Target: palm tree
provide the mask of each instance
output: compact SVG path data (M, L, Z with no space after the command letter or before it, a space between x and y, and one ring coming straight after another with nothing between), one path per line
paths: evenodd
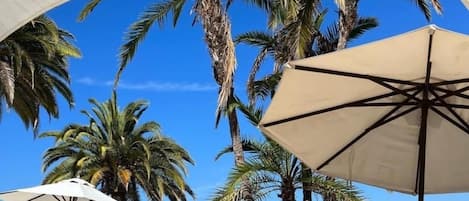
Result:
M40 109L44 109L51 117L57 118L59 114L56 93L57 92L66 100L71 107L74 103L73 97L69 86L70 80L67 58L72 57L80 57L80 51L69 41L74 38L71 34L61 29L50 19L44 16L40 16L23 26L0 43L0 106L6 102L7 105L15 110L24 123L26 127L32 126L36 132L39 124Z
M296 157L268 138L266 142L260 142L249 140L243 140L243 145L246 151L250 153L246 163L233 169L225 185L217 191L212 200L217 201L227 201L238 200L240 182L241 178L249 178L250 184L257 190L253 194L254 200L262 200L268 197L272 193L278 193L277 196L283 201L296 201L296 190L304 188L303 183L306 181L311 184L307 189L319 195L327 194L332 194L341 201L358 201L363 200L359 192L342 180L328 181L325 176L317 174L313 174L309 177L305 177L302 173L302 165ZM232 151L231 146L224 149L217 157Z
M265 10L268 16L269 26L274 29L278 26L286 26L297 19L300 21L307 20L311 20L311 15L305 15L306 12L311 14L321 9L321 1L319 0L308 1L300 0L281 1L259 0L249 0L248 2ZM345 49L351 31L358 22L358 6L359 0L334 0L334 1L338 7L338 23L340 31L339 34L339 40L337 45L337 49ZM412 0L420 9L429 22L431 19L431 6L440 15L442 12L442 6L438 0Z
M110 99L102 104L93 99L89 100L94 107L91 113L87 111L81 111L90 119L87 125L73 124L67 125L62 131L53 131L42 133L39 137L54 137L56 142L54 147L48 149L43 158L43 171L48 170L53 164L57 163L46 175L43 183L53 183L67 178L80 177L101 188L103 192L110 195L116 199L122 201L130 200L139 201L138 189L142 189L149 199L159 201L166 197L173 201L186 200L186 193L193 197L194 194L183 178L187 172L186 163L194 164L191 158L184 149L169 138L164 136L160 132L160 127L154 120L136 125L148 106L146 102L141 100L129 103L124 109L120 110L117 104L115 91Z
M206 41L212 61L212 66L216 83L220 86L219 93L216 120L216 126L222 114L226 114L228 117L232 142L235 149L235 163L240 164L244 161L242 150L240 143L239 127L236 112L226 112L226 107L229 101L233 99L233 77L236 65L236 61L234 45L231 35L231 23L224 9L223 3L219 0L199 0L195 2L193 9L197 15L196 17L201 23L203 27ZM173 14L173 27L177 24L181 11L187 1L184 0L171 0L167 1L158 1L149 6L143 13L136 22L131 25L125 37L125 41L120 50L120 64L118 72L116 76L115 85L116 86L122 72L133 57L139 44L142 42L152 25L157 24L164 24L168 15ZM79 20L84 20L102 0L90 0L82 11L79 16Z
M249 183L249 189L253 200L262 200L268 196L271 192L279 192L278 197L286 201L291 201L295 200L295 194L296 190L303 190L303 201L312 201L312 195L313 193L323 196L323 201L332 198L338 201L344 201L363 200L358 191L351 185L342 180L332 180L325 176L315 173L292 154L266 136L266 140L260 143L252 140L243 140L244 151L249 154L245 164L234 168L231 173L225 186L217 190L212 200L219 201L247 200L240 196L243 191L240 184L241 178L245 178ZM258 125L262 118L263 113L263 109L250 104L245 104L237 97L232 105L230 105L230 109L236 109L243 113L247 120L254 126ZM281 75L282 74L278 73L268 77L270 79L257 81L255 83L256 94L266 95L267 91L274 93ZM216 160L224 154L234 151L232 147L230 146L220 152L216 157Z
M244 161L243 149L241 142L240 130L236 110L227 111L227 107L234 99L233 95L234 91L233 78L236 66L235 46L231 34L231 23L221 0L196 0L193 9L196 14L196 19L201 22L204 32L205 40L208 47L212 62L212 67L215 81L219 86L215 125L218 126L221 116L227 116L230 133L231 141L234 148L234 159L235 165L241 165ZM120 65L115 80L114 87L116 87L122 72L133 57L139 44L142 42L152 25L157 24L162 25L165 21L169 14L173 14L173 27L177 24L181 11L187 1L184 0L169 0L156 2L146 9L136 22L131 25L125 37L125 41L120 50ZM79 16L79 20L83 20L102 0L90 0L82 11ZM227 8L232 0L228 0L226 6Z
M247 83L247 92L250 104L255 105L256 98L266 99L272 97L276 86L281 77L282 65L293 59L296 59L323 54L336 50L337 45L340 36L338 23L335 23L323 29L324 19L328 10L323 10L319 12L309 13L307 8L315 7L314 2L305 1L306 5L302 6L304 9L300 10L300 15L305 15L310 16L311 20L305 20L295 19L288 24L274 32L266 32L254 31L241 34L235 38L235 42L250 45L259 48L259 53L253 63ZM377 19L364 17L358 20L350 34L350 40L356 39L368 30L378 26ZM272 57L274 61L274 69L271 75L268 75L262 79L257 81L255 79L260 68L263 62L268 56Z
M256 99L260 99L264 100L272 97L275 92L276 87L281 77L282 70L281 65L290 60L327 53L336 50L337 45L339 38L339 28L337 23L330 26L324 31L322 31L323 21L327 13L327 9L320 12L313 9L318 7L317 2L311 1L305 1L296 18L293 16L281 23L288 23L274 33L262 32L248 32L237 37L235 41L259 47L260 51L251 69L248 81L247 87L249 103L249 107L244 106L240 108L244 114L249 114L256 104ZM360 18L359 21L351 32L351 39L356 38L368 30L377 26L377 21L373 18ZM274 57L274 70L272 74L267 76L260 80L255 80L256 75L263 61L268 56ZM303 188L303 201L312 201L311 182L304 179L302 184ZM305 178L309 178L313 175L311 169L301 163L301 175ZM256 125L260 121L260 117L255 118L251 115L247 115L250 120ZM335 195L330 193L324 193L325 200L332 200L327 195ZM262 114L258 110L257 114ZM306 19L302 16L308 16Z
M358 18L358 6L359 0L334 0L338 6L339 10L339 25L340 31L339 40L337 46L338 50L346 48L346 45L348 41L350 33L353 28L357 22ZM442 7L439 0L412 0L418 6L425 16L425 17L429 22L431 18L431 12L430 7L432 6L439 15L442 11Z

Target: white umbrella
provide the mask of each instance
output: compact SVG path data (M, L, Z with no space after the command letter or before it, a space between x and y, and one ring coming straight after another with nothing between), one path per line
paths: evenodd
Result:
M114 199L95 189L93 185L83 180L79 179L69 179L56 183L52 184L48 184L35 187L20 189L8 192L0 193L0 201L116 201Z
M368 44L288 63L276 93L259 126L266 134L292 152L310 167L324 174L360 182L396 191L412 194L419 194L419 200L423 200L423 193L448 193L469 191L469 97L469 36L441 29L435 26L427 26L410 32Z
M0 42L7 37L16 30L28 22L51 9L67 1L68 0L1 0L0 13Z

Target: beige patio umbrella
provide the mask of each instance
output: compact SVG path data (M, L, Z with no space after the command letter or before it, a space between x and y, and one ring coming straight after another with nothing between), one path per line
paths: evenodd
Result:
M461 0L461 1L466 8L469 9L469 0Z
M67 1L68 0L1 0L0 9L0 42L7 37L16 30L28 22L51 9Z
M327 54L294 61L288 63L276 93L259 126L262 131L293 153L310 167L324 174L410 194L419 194L419 200L423 200L423 193L448 193L469 191L469 126L467 122L469 115L469 36L442 29L432 25L379 41Z
M21 189L16 190L8 192L0 193L0 200L3 201L117 201L112 198L108 196L94 188L94 186L89 183L85 181L80 179L75 178L73 179L64 180L58 183L42 185L34 187Z

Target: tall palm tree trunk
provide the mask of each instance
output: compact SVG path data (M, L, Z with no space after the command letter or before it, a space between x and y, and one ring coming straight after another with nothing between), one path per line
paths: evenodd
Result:
M244 155L240 133L240 131L237 114L236 111L238 111L234 109L229 111L228 112L228 118L232 143L233 150L235 163L237 166L244 163ZM231 94L229 99L230 99L229 103L230 102L234 99L233 94Z
M244 163L244 156L236 110L229 110L227 105L233 98L234 89L233 86L233 76L236 65L235 48L231 33L231 23L223 7L221 0L198 0L195 5L194 9L203 26L205 39L212 61L212 66L215 80L220 87L217 110L217 117L223 112L227 112L230 130L230 134L232 143L233 151L235 158L235 165L238 166ZM245 180L243 187L243 199L248 200L252 197L248 188L249 184Z
M310 168L303 163L301 163L301 169L302 167L301 173L302 183L303 197L303 201L312 201L312 186L313 184L311 180L312 176L312 172L311 168Z
M231 34L231 24L220 0L198 0L194 9L202 23L203 28L204 30L205 38L212 61L212 64L215 80L220 87L217 114L220 114L222 111L228 111L228 117L233 149L235 156L235 164L238 165L244 163L243 153L238 122L236 112L227 110L227 104L233 97L234 90L233 85L233 76L236 64L234 43Z
M351 31L354 27L357 22L358 16L358 4L359 0L342 0L339 4L339 37L337 49L338 50L344 49L346 47L349 36Z
M295 190L294 186L292 182L287 180L284 180L282 184L280 197L282 201L295 201Z

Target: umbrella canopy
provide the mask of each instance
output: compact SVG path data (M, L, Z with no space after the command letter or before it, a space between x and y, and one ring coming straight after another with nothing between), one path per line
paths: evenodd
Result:
M375 42L331 53L295 61L288 63L275 95L259 126L262 131L297 156L310 167L327 175L351 180L410 194L419 194L423 201L423 193L469 192L469 126L467 122L469 115L469 36L453 32L431 25L413 31Z
M0 42L7 37L16 30L28 22L51 9L67 1L68 0L2 0L0 8Z
M469 9L469 0L461 0L461 1L466 8Z
M0 193L0 200L3 201L116 201L114 199L95 189L94 186L83 180L79 179L69 179L57 183L22 189L20 189L8 192Z

